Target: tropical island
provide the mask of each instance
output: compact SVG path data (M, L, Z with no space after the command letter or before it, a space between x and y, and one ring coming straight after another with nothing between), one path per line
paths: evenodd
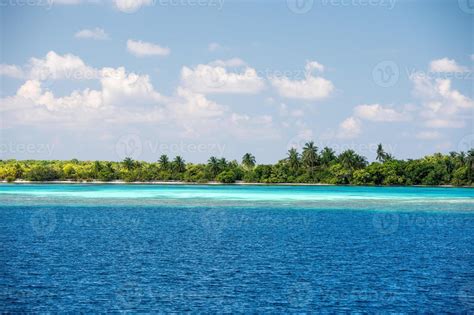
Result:
M301 152L294 148L289 150L286 157L272 165L256 163L255 156L250 153L244 155L240 163L235 160L229 161L225 158L209 157L207 164L186 163L180 155L171 160L167 155L162 154L156 162L137 161L127 157L121 162L108 161L50 160L0 160L0 180L8 182L23 181L42 182L57 181L86 182L111 182L115 181L132 182L170 182L205 183L216 182L229 184L237 182L275 184L283 183L296 184L382 185L439 185L474 186L474 149L464 152L451 152L447 155L438 153L417 159L400 160L384 151L382 144L378 144L376 161L369 163L365 157L350 149L337 154L333 149L325 147L320 151L312 141L305 144Z

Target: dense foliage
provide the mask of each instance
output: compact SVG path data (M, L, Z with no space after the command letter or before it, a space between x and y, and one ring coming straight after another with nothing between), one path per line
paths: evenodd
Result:
M377 161L369 164L366 158L351 150L347 150L339 154L327 147L319 150L312 141L305 145L301 153L294 149L289 150L286 158L273 165L257 165L254 155L248 153L243 156L242 162L228 161L224 158L210 157L207 164L198 164L186 163L180 155L171 160L165 155L160 156L157 162L148 163L127 158L121 162L95 161L79 161L75 159L66 161L6 160L0 162L0 179L9 182L17 180L42 181L64 180L75 181L107 181L122 180L128 182L143 181L181 181L205 183L211 181L230 183L241 181L259 183L315 183L369 185L443 185L472 186L474 182L474 148L465 153L452 152L448 155L437 154L414 160L398 160L384 151L380 144L377 151Z

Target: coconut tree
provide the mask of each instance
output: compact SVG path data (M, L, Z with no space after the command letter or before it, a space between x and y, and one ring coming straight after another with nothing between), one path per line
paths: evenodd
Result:
M466 159L467 172L469 173L467 173L469 181L472 182L474 181L474 175L473 177L474 171L474 149L471 149L467 152L466 156L465 161Z
M376 152L377 156L376 155L376 160L383 163L385 162L393 159L393 156L390 154L384 151L382 144L380 144L382 143L378 144Z
M295 148L291 148L288 152L287 154L288 156L287 158L288 164L293 173L296 173L300 166L300 158L299 154Z
M185 172L186 169L186 165L184 159L180 156L176 156L172 163L173 168L176 172L181 173Z
M223 157L219 159L218 162L220 169L221 172L225 170L226 169L228 165L228 161Z
M219 174L220 170L219 160L216 157L212 156L211 156L208 161L208 167L211 174L214 179L218 174Z
M310 174L313 174L316 167L319 161L318 162L319 158L317 151L319 149L315 146L313 141L309 141L311 142L306 143L303 149L302 156L302 162L305 167L309 170Z
M336 160L336 155L334 150L328 147L324 147L320 155L321 155L320 160L321 160L321 164L325 166L329 166L330 165L332 161Z
M169 167L169 159L167 155L166 154L162 154L159 159L158 162L162 170L167 170Z
M338 158L340 162L345 169L350 170L359 169L365 167L367 164L366 158L357 154L354 150L349 149L340 154Z
M135 162L130 157L126 157L123 161L122 163L125 168L125 169L129 170L129 171L133 169L135 165Z
M256 162L255 156L254 156L250 153L245 153L242 159L242 164L245 168L250 169L251 169L255 166Z

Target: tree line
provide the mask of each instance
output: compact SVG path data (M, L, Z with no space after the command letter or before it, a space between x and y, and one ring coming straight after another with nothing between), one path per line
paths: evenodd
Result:
M0 160L0 180L11 182L16 180L45 181L65 180L70 181L107 181L121 180L126 182L177 181L204 183L215 181L223 183L233 183L240 181L251 183L312 183L370 185L441 185L472 186L474 182L474 149L464 152L451 152L446 155L438 153L418 159L399 160L384 150L382 145L378 144L376 161L369 164L366 158L349 149L337 154L333 149L326 147L320 150L313 142L307 142L301 152L293 148L288 151L286 157L275 164L257 164L255 156L247 152L240 162L212 156L206 163L187 163L180 155L171 159L166 155L161 155L156 162L137 161L127 157L122 162L102 161L80 161L76 159L63 161L55 160Z

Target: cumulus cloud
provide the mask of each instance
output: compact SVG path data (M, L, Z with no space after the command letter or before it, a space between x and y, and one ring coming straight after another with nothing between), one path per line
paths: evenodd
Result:
M355 138L359 136L362 130L361 129L362 125L360 120L351 116L340 123L338 131L336 135L337 138L344 139L350 139Z
M181 87L178 87L177 92L177 99L170 103L174 114L180 118L196 120L210 118L219 117L223 115L226 110L226 108L220 105L215 102L209 100L202 94L196 93L192 91L185 89Z
M230 58L232 59L224 60L216 60L212 62L209 63L210 66L221 67L239 67L246 66L246 62L239 58Z
M181 71L181 80L183 87L199 93L207 94L210 93L231 93L252 94L261 91L265 86L264 81L253 68L246 66L238 72L232 72L227 67L237 67L246 64L241 60L236 58L226 61L219 60L206 65L200 64L193 68L183 67Z
M310 100L320 100L329 97L334 90L334 86L332 82L320 76L313 76L310 71L314 70L323 71L325 67L315 61L311 61L307 63L305 68L307 72L306 78L302 80L292 80L287 77L271 77L270 81L273 87L277 89L278 93L282 96L288 98Z
M378 104L374 104L370 105L359 105L354 108L354 115L362 119L371 121L380 122L389 122L404 121L410 119L410 116L406 113L398 112L392 108L383 106Z
M419 112L420 117L424 122L424 126L432 128L462 128L465 124L466 113L474 109L474 101L451 87L451 79L435 79L424 75L414 74L410 78L414 85L413 94L421 100L421 108Z
M155 0L48 0L47 2L49 6L56 5L68 5L91 4L110 4L117 9L122 12L127 13L133 13L139 10L141 7L153 5Z
M335 135L336 138L345 139L352 139L358 137L362 132L362 122L398 122L410 120L411 116L409 110L399 112L391 107L385 106L378 104L372 104L370 105L364 104L356 106L353 110L353 115L341 122Z
M137 41L130 39L127 42L127 50L132 54L138 57L157 56L166 56L170 54L171 50L167 47L163 47L156 44L151 43L142 41Z
M306 72L309 73L310 73L315 70L321 72L323 72L325 68L324 67L324 66L316 61L308 61L305 67Z
M75 55L69 54L60 55L53 51L49 51L44 58L31 58L28 65L25 67L28 73L28 78L38 80L55 79L53 80L66 79L74 80L77 79L97 79L97 70L85 64L83 60Z
M257 138L260 140L267 139L265 140L273 139L277 139L281 137L280 130L278 130L274 127L273 116L267 115L251 116L247 114L232 113L227 122L226 120L225 126L231 134L235 137L239 139L248 139Z
M0 112L4 122L3 129L20 125L30 126L34 125L67 128L87 128L107 124L117 125L138 123L143 124L167 124L181 136L194 138L206 135L215 137L217 131L225 130L227 134L236 137L273 135L278 133L273 128L271 116L258 116L254 117L231 112L229 108L207 98L204 94L180 86L172 96L164 96L156 91L148 76L126 71L125 67L94 69L95 79L99 84L99 88L93 89L74 90L68 94L60 96L43 84L43 76L37 75L38 69L58 79L68 79L64 72L71 69L93 68L83 62L79 57L71 55L59 55L51 51L46 58L35 59L30 67L32 77L27 79L18 89L14 95L0 99ZM61 68L54 61L65 61Z
M71 80L98 79L98 70L86 65L81 58L71 54L60 55L53 51L49 51L44 58L31 58L27 64L21 67L16 65L0 65L0 74L16 78L22 78L41 81L46 80L61 80L66 79Z
M85 29L81 30L76 33L75 34L75 38L82 39L104 40L105 40L109 39L109 35L106 33L104 29L100 28L95 28L93 29Z
M17 65L0 64L0 76L4 76L14 78L20 79L24 77L24 73L21 67L15 66Z
M130 13L134 12L138 10L142 7L144 6L148 6L152 5L154 0L113 0L113 2L116 8L121 11L126 13Z
M430 65L430 69L432 72L451 73L456 73L469 72L468 68L464 67L465 66L458 65L454 59L442 58L443 59L439 59L431 61Z

